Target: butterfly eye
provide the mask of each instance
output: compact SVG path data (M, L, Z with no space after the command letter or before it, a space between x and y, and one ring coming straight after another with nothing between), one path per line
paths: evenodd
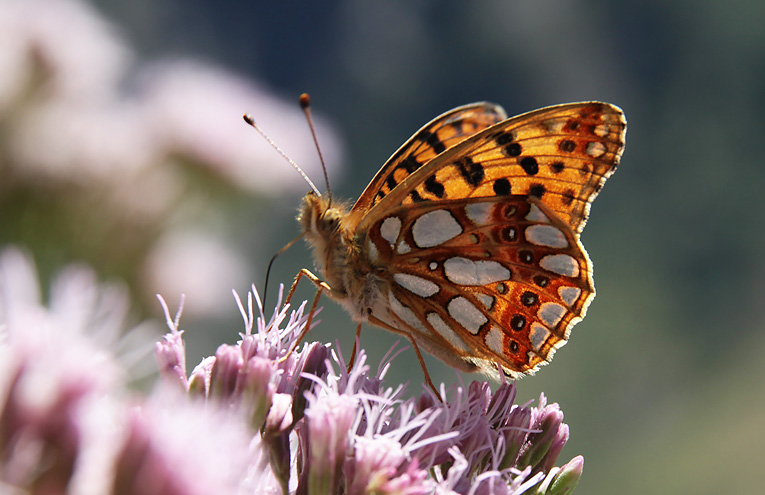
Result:
M332 234L337 230L340 223L340 216L336 212L332 211L327 211L319 218L318 227L324 234Z

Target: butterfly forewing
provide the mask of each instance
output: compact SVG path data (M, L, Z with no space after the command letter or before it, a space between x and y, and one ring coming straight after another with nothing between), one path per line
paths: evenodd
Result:
M354 206L353 211L366 211L382 199L411 174L425 164L430 163L433 158L443 151L505 119L507 115L500 106L484 102L480 102L456 108L437 117L420 129L386 161L385 165L378 172Z
M420 202L462 198L493 197L499 195L527 195L539 198L578 233L583 229L589 210L589 206L607 178L614 172L623 149L626 124L622 112L613 105L597 102L586 102L551 107L508 119L464 140L438 156L411 176L395 190L380 208L385 209L388 204L415 204Z
M582 317L594 292L587 256L568 227L541 202L513 194L507 197L433 202L414 208L404 206L392 209L369 230L368 246L376 261L388 267L388 315L375 315L395 328L409 327L422 347L456 367L468 370L496 371L496 363L501 364L507 373L516 376L533 370L551 358L554 350L565 342L573 325Z

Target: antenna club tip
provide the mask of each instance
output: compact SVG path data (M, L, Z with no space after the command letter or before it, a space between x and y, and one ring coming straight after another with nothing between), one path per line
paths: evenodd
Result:
M249 114L244 114L243 117L244 120L247 124L252 125L254 124L254 120L252 116Z
M304 93L300 95L299 100L299 101L301 108L305 109L309 107L310 105L310 98L308 94Z

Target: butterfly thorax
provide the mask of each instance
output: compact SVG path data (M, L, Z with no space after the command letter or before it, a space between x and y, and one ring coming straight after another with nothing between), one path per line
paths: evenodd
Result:
M329 295L340 302L351 314L356 321L364 321L378 304L379 296L387 283L378 275L383 268L372 265L362 251L363 242L348 225L348 208L344 205L330 205L329 198L310 192L304 197L298 216L306 240L312 248L315 263L320 271L323 279L332 289Z

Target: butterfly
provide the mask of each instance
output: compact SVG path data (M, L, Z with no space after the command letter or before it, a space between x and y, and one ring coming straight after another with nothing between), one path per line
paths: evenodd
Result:
M340 303L357 322L367 322L407 337L413 344L429 382L420 347L458 370L515 378L532 373L551 360L556 349L567 343L573 326L582 319L595 294L591 262L580 240L591 204L619 162L625 144L626 122L622 111L614 105L593 101L552 106L509 118L500 106L486 102L468 104L444 113L425 125L388 159L351 208L334 202L329 194L308 193L301 204L298 219L322 277L303 269L295 280L308 276L324 292Z

